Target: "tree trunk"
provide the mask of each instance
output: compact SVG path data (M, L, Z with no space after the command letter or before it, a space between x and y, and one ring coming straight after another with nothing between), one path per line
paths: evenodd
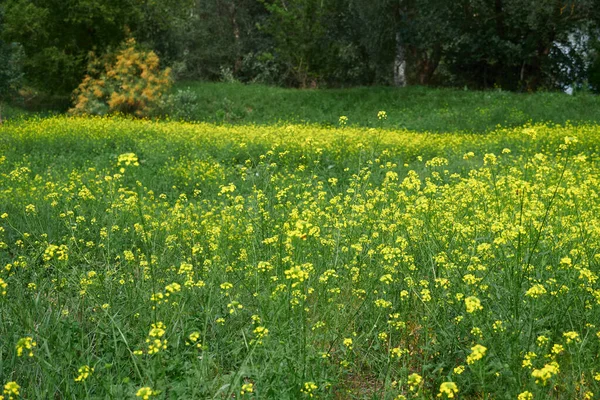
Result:
M424 85L429 85L438 66L440 62L442 54L442 49L440 44L436 43L433 47L430 55L426 50L421 52L417 51L412 53L415 54L415 58L420 59L417 63L417 72L418 80L419 84Z
M242 58L240 54L241 45L240 42L240 28L237 19L237 10L235 0L232 0L229 5L229 9L234 39L236 57L233 70L234 74L238 73L242 66Z
M400 32L396 32L396 52L394 62L394 85L397 87L402 87L406 86L406 54L404 44L403 45Z

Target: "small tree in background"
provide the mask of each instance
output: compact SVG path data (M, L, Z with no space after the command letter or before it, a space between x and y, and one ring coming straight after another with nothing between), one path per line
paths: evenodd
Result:
M116 53L110 53L99 59L93 57L88 67L88 73L74 93L74 107L68 111L73 114L90 114L101 115L113 113L119 113L130 114L141 117L150 115L161 99L171 87L170 69L161 70L158 56L152 51L146 51L139 49L133 39L129 39Z

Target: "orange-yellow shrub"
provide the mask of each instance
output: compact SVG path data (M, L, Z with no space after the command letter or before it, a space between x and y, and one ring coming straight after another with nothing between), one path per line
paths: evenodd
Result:
M149 115L162 97L171 88L170 68L161 70L158 56L152 51L140 50L136 45L135 40L130 39L115 53L109 54L101 59L92 59L88 68L88 73L74 93L74 107L68 111L73 114L95 114L100 115L119 112L126 114L131 114L141 117Z

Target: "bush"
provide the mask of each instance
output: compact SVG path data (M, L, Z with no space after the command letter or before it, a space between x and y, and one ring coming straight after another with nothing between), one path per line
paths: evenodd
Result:
M184 120L191 121L197 119L198 115L200 115L199 104L199 97L195 92L189 89L181 90L163 97L157 106L154 115L162 117L167 116L175 120Z
M101 59L92 58L88 68L88 73L74 93L75 102L74 107L69 110L71 114L90 114L101 115L115 113L132 114L139 117L151 115L154 109L171 86L170 69L161 70L158 56L152 51L146 51L139 49L133 39L129 39L116 53L109 53Z

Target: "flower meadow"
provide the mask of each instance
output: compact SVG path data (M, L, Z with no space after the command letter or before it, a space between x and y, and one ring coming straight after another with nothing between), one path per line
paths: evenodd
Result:
M62 116L5 123L0 131L0 398L277 399L600 399L600 197L600 126L530 125L484 133L435 134L349 126L343 117L337 129L303 125L237 126Z

